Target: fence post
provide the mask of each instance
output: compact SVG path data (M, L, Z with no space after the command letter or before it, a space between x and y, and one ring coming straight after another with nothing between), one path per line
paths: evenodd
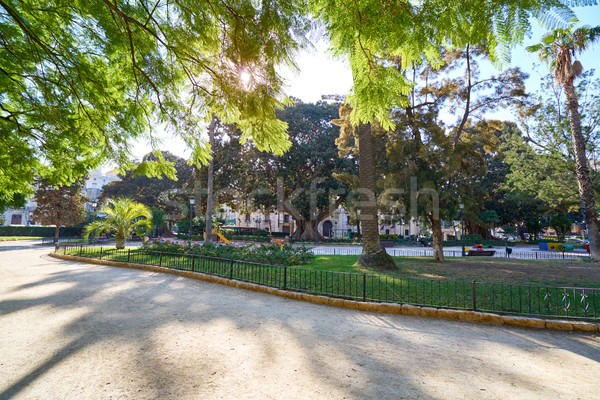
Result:
M80 258L82 256L83 248L83 244L80 244L80 250L79 254Z
M196 256L194 253L192 256L192 271L196 270L195 269L195 260Z
M472 281L473 295L473 309L475 312L477 308L476 295L476 281L474 280Z
M163 252L160 252L159 255L159 267L162 267L162 260Z
M284 266L284 273L283 288L286 289L287 287L287 266Z
M127 260L128 264L130 261L130 257L131 249L128 249Z
M230 279L233 279L233 270L234 264L234 260L233 257L230 261Z
M102 257L102 245L100 248L100 253L99 258L101 261Z
M363 273L363 301L367 302L366 301L366 273Z
M539 253L535 252L535 257L536 261L538 258L538 254Z

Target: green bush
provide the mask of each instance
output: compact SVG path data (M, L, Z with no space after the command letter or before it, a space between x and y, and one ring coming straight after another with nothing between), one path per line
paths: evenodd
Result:
M55 227L29 226L0 226L0 236L26 236L49 237L53 237L55 232ZM60 237L79 237L83 229L79 227L60 227Z
M200 244L194 243L190 246L187 244L181 244L169 241L152 240L144 244L142 248L149 251L156 251L180 254L192 254L202 256L248 261L266 264L281 265L290 265L307 264L311 262L313 256L309 248L303 246L297 247L293 247L289 245L281 245L269 244L240 246L208 244Z
M394 240L394 241L398 239L398 235L392 234L379 234L380 240Z

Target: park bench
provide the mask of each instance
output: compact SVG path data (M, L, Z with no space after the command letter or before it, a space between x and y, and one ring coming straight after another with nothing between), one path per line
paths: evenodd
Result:
M494 256L496 251L494 250L470 250L467 252L467 256Z

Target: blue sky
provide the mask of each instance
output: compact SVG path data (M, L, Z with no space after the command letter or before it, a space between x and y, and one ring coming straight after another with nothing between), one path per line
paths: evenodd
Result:
M288 82L286 94L300 99L305 102L314 102L320 99L322 94L346 94L351 88L351 73L344 60L334 59L329 54L325 43L321 42L316 45L315 51L299 53L297 60L299 71L294 73L290 71L282 73ZM538 42L546 31L534 21L532 34L530 38L526 39L523 45L517 47L513 50L511 64L504 67L512 67L517 66L530 75L527 84L528 91L533 92L539 89L540 76L548 73L548 67L541 65L536 55L531 55L525 51L525 47ZM586 70L594 68L598 69L596 76L600 76L600 44L599 42L578 57ZM600 6L591 6L574 9L582 25L590 25L595 26L600 24ZM182 157L187 158L189 151L185 150L185 145L178 139L166 134L160 135L163 143L161 148ZM140 158L151 150L150 146L146 143L135 143L133 151L135 156ZM500 71L490 65L482 68L482 73L494 74ZM511 118L507 113L500 115L505 118ZM496 119L501 117L495 114ZM533 70L537 65L537 71Z

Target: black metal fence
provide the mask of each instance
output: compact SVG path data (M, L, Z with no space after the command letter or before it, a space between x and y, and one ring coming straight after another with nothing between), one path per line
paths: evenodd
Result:
M600 288L558 287L479 282L475 281L449 280L381 276L372 274L313 270L303 268L269 265L237 260L216 258L187 254L180 254L148 251L141 248L120 250L97 246L65 245L58 249L60 253L85 257L158 266L205 273L227 278L269 286L282 289L354 300L411 304L415 305L543 317L594 320L600 319Z
M81 237L59 237L58 240L59 243L79 243L82 241ZM54 244L54 237L43 237L42 240L42 244Z
M566 260L586 259L590 256L584 253L566 252L534 251L523 251L517 252L513 250L511 254L507 254L503 248L502 250L496 250L494 257L509 257L519 259L523 259L558 260ZM360 255L362 251L362 247L359 246L355 247L319 247L310 249L314 255ZM398 257L433 257L433 249L405 249L387 248L386 250L391 256ZM443 252L445 257L462 257L462 250L445 250Z

